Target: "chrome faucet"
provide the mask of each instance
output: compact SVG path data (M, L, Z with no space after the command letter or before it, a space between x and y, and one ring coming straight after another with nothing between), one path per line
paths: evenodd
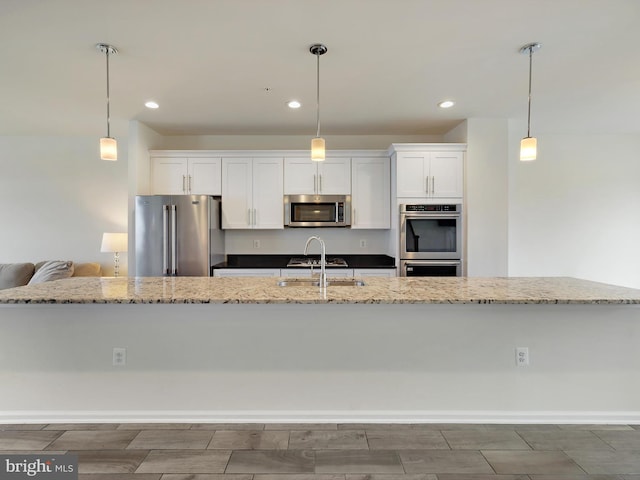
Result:
M320 237L316 236L310 236L306 242L304 251L304 255L307 255L308 248L312 240L316 240L320 243L321 247L321 256L320 265L321 269L320 278L320 285L323 289L327 287L326 266L326 250L324 241Z

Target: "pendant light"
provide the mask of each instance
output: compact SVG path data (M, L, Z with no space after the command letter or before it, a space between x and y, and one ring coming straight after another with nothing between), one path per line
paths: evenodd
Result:
M106 98L107 112L107 136L100 139L100 156L102 160L117 161L117 143L115 139L110 136L110 119L109 74L109 54L117 54L117 49L111 45L100 43L95 46L100 52L106 54L106 90L107 94Z
M325 140L320 137L320 76L319 72L320 68L320 56L327 52L327 47L322 44L315 44L310 47L310 52L317 57L317 128L316 137L311 140L311 157L312 161L325 161Z
M541 48L541 43L531 43L524 46L520 49L520 53L527 54L529 55L529 79L528 102L528 117L527 136L521 140L520 153L520 161L531 161L536 159L537 153L537 139L530 136L531 103L532 66L532 57L533 53Z

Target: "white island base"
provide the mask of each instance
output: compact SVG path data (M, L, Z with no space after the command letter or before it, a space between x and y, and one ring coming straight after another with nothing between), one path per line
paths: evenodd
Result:
M357 303L130 303L18 303L6 293L0 309L0 423L23 422L358 422L640 423L640 297L622 302L542 303ZM127 348L126 366L112 366L113 347ZM517 367L515 347L529 348L530 366Z

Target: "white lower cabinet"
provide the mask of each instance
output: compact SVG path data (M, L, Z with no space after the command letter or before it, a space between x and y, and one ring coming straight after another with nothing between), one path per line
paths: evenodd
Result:
M286 269L281 269L281 277L293 277L302 278L311 276L311 268L288 268ZM327 278L336 278L353 277L354 273L354 269L344 268L331 268L326 270ZM314 274L320 274L320 267L314 268L313 271Z
M387 268L382 269L382 268L369 269L363 268L355 268L353 277L396 277L396 268L391 268L387 269Z
M312 276L310 268L261 269L221 268L223 269L214 269L214 277L248 277L252 276L257 277L288 277L303 278ZM384 269L379 268L375 269L358 268L354 269L348 268L330 268L326 270L327 278L372 277L396 277L396 271L394 268ZM314 274L319 274L320 267L312 269Z
M214 269L213 272L214 272L213 276L216 277L279 277L281 270L279 269L264 269L266 268L258 269L224 268L219 269Z

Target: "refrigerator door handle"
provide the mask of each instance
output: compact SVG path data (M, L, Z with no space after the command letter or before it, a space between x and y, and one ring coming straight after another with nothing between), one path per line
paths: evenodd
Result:
M171 205L171 275L177 275L177 212L176 205Z
M169 223L169 205L163 205L163 239L162 243L163 247L162 266L163 275L169 275L169 263L168 259L169 251L169 247L168 243L169 239L168 233Z

